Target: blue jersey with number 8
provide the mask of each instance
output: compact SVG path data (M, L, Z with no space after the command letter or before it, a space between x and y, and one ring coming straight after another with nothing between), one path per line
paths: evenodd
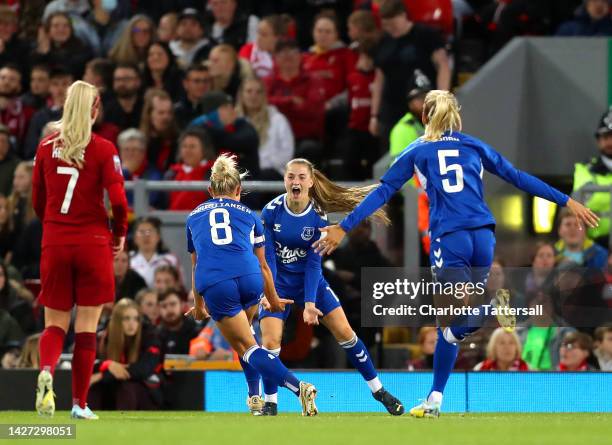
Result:
M432 238L436 238L448 233L460 230L473 229L495 224L495 220L484 200L482 176L485 169L524 191L564 206L569 197L537 178L517 169L506 159L488 145L474 137L458 132L446 132L438 141L425 141L420 138L407 147L398 157L392 166L381 179L381 185L369 194L363 202L339 224L348 232L362 220L381 206L416 173L430 201L430 229Z
M260 268L258 260L254 253L254 248L264 246L265 242L263 225L257 215L249 208L237 201L224 198L209 199L194 209L187 218L186 226L187 246L190 253L196 252L197 260L195 271L195 284L197 291L201 293L209 287L222 281L246 275L260 273Z

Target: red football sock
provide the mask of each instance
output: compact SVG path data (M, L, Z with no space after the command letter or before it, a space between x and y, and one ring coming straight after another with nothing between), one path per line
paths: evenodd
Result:
M39 351L40 361L39 366L40 370L48 370L53 375L57 363L60 355L63 349L65 334L66 334L64 330L57 326L49 326L44 329L40 337L39 344Z
M93 370L93 366L96 355L96 334L89 332L81 332L75 334L75 344L72 363L72 386L73 404L78 404L81 408L85 408L87 401L87 397L90 384L90 380Z

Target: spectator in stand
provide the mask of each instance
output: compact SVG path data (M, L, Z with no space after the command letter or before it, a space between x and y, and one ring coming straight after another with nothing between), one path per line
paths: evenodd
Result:
M39 268L41 252L42 226L34 211L32 201L32 183L33 161L22 161L16 168L13 181L13 191L9 199L9 214L11 215L15 238L15 243L12 262L24 279L35 278L40 278Z
M235 361L238 362L238 356L221 333L214 320L210 319L206 325L194 339L190 341L189 355L198 360Z
M313 30L314 45L303 55L303 69L314 78L320 80L323 86L326 103L325 107L327 111L346 106L347 79L349 74L355 67L356 55L340 40L339 27L334 14L322 13L315 18ZM335 129L325 128L328 134Z
M587 334L576 331L566 333L563 337L560 349L560 360L558 370L563 371L589 371L598 369L589 362L592 350L592 338Z
M174 110L171 98L167 92L163 90L154 88L148 90L145 96L140 125L140 129L145 136L147 143L147 157L149 164L156 167L159 171L164 172L175 161L176 153L176 140L178 133L178 129L174 120Z
M603 272L607 265L608 251L587 237L584 229L575 216L565 209L562 209L560 213L558 234L560 239L555 245L556 257L557 264L568 262L572 262L579 266L591 269L599 270Z
M135 299L136 294L142 289L146 288L146 284L143 278L136 272L130 268L129 260L129 256L126 251L122 251L114 257L115 296L115 301L119 301L123 298Z
M598 327L595 331L595 336L596 346L593 353L599 364L599 368L603 371L612 371L612 325Z
M118 146L122 164L122 171L125 180L135 180L139 179L148 180L162 180L162 173L153 165L148 162L147 157L147 152L146 139L144 135L140 130L134 128L130 128L120 133L118 139ZM149 192L149 205L153 208L163 208L163 195L159 192ZM129 207L133 207L133 192L129 189L126 193Z
M451 71L448 57L442 37L437 31L424 25L410 21L402 0L386 0L379 8L384 35L380 41L375 54L376 75L372 95L372 104L370 124L370 132L381 137L382 144L386 151L388 135L391 129L405 113L405 97L403 92L409 91L412 87L409 83L416 69L421 70L428 79L436 79L436 89L447 90L451 87Z
M176 39L176 33L178 25L178 14L174 12L168 12L161 17L158 23L157 32L157 40L168 44L172 41Z
M17 368L38 369L39 367L39 344L41 333L29 335L25 340L21 352L17 366Z
M205 29L203 19L199 12L193 8L186 8L180 14L176 31L176 39L170 42L169 46L176 58L178 66L183 70L192 64L206 59L212 47L211 43L205 36Z
M3 261L0 261L0 309L6 310L18 323L21 329L26 335L34 332L36 327L33 313L32 304L34 300L34 295L18 281L9 279L7 267Z
M19 162L19 160L11 149L10 138L10 131L8 127L0 123L0 195L7 196L11 194L14 172Z
M94 409L133 410L160 409L162 402L161 384L163 361L159 340L153 327L143 323L136 303L129 299L123 299L115 304L108 327L102 334L99 344L99 362L94 367L94 373L91 378L91 386L87 403Z
M143 103L143 99L140 94L141 84L141 78L139 70L136 65L128 63L129 64L118 64L115 68L113 74L113 94L108 97L104 107L106 111L106 121L113 123L122 130L139 126L142 113Z
M5 263L10 264L12 258L15 241L11 218L9 212L9 203L7 197L4 195L0 194L0 261L4 261Z
M182 96L181 79L182 75L176 64L175 58L167 44L160 42L154 42L149 47L143 75L143 81L145 89L152 88L164 89L172 98L177 98Z
M212 79L212 89L216 91L223 91L232 97L235 102L239 87L243 80L248 77L253 77L253 73L249 64L246 60L238 58L235 49L226 43L213 47L209 55L208 62L209 72Z
M109 122L104 119L104 107L101 101L98 111L96 119L92 128L92 131L97 134L113 143L115 146L117 143L117 139L120 132L119 128L116 124Z
M238 155L240 167L248 170L253 178L257 178L259 174L259 161L258 150L259 142L257 132L253 126L245 119L237 116L232 99L229 95L219 91L214 91L206 94L202 100L202 115L192 121L190 125L203 127L210 136L215 150L215 155L225 152L230 152Z
M80 79L83 73L86 62L93 58L94 54L92 50L89 46L74 35L74 31L70 17L67 13L61 12L53 12L45 21L44 26L39 29L37 44L30 56L30 60L32 64L37 64L44 63L52 67L61 66L71 73L76 79Z
M135 296L135 300L143 317L143 324L157 325L159 317L159 313L158 296L157 292L148 288L140 290Z
M21 343L22 342L18 341L8 343L4 349L0 349L0 368L5 369L13 369L17 368L22 350L21 349Z
M91 0L91 10L84 17L72 15L75 21L75 31L77 35L88 41L98 55L106 56L110 50L119 38L121 33L126 25L131 14L129 2L123 0L119 2L100 0Z
M18 154L22 152L22 145L25 140L26 134L31 118L34 113L34 109L25 105L20 96L22 89L22 76L19 67L12 62L0 68L0 123L9 128L11 139L11 143L15 148Z
M28 130L27 136L22 151L22 157L25 159L33 159L35 155L38 144L43 135L43 130L47 123L52 122L59 121L61 117L64 104L69 86L73 83L74 78L71 72L60 67L53 69L50 78L50 87L49 85L50 96L47 105L33 114Z
M528 371L529 368L526 362L521 359L521 345L518 336L513 332L506 332L503 328L499 327L493 331L486 348L486 359L478 364L474 367L474 371Z
M422 327L419 331L418 339L421 355L418 359L411 359L408 364L408 369L412 371L415 370L428 370L433 369L433 356L437 339L437 329L434 327Z
M266 79L269 104L276 106L283 115L287 117L291 125L295 139L295 156L308 159L317 164L322 154L322 143L324 127L324 111L325 97L322 83L305 72L301 65L301 54L297 43L292 40L278 42L274 56L276 71L270 78Z
M15 10L8 5L0 5L0 67L8 63L18 63L23 71L27 71L27 64L28 60L24 56L29 53L30 48L27 42L18 36L18 16Z
M139 69L143 69L147 56L147 50L152 42L155 31L155 24L147 15L139 14L132 17L128 23L124 28L120 36L111 49L108 54L109 59L117 65L131 64L135 64Z
M237 0L208 0L208 6L211 12L206 18L207 29L210 29L210 36L215 44L229 44L237 51L246 43L255 41L258 22L258 18L253 15L249 15L239 9Z
M274 106L268 104L266 96L266 88L262 79L254 77L244 80L239 91L237 102L237 115L247 119L258 133L259 141L259 147L258 152L259 156L260 178L270 180L281 180L284 174L286 163L293 158L295 146L293 133L286 117Z
M13 318L7 310L0 308L0 357L2 357L5 352L15 348L20 348L22 342L24 338L24 334L20 327L18 322Z
M348 130L343 149L343 157L345 164L346 178L353 180L363 180L372 178L372 167L379 157L377 138L369 132L369 122L371 111L371 93L375 75L373 59L370 54L375 44L374 41L362 40L359 47L357 63L354 70L347 77L348 91L349 115Z
M377 43L381 36L381 34L376 22L376 19L371 11L363 10L355 10L348 18L347 23L348 33L351 43L348 47L354 51L358 50L361 42L365 40Z
M266 16L259 22L257 30L257 36L254 42L245 44L240 50L238 55L249 62L256 76L263 79L272 75L274 70L273 53L280 38L286 34L286 23L283 17L279 15Z
M184 292L179 270L173 266L169 265L161 265L154 271L154 290L159 294L163 293L171 289L179 291L182 296Z
M407 99L408 111L393 127L389 136L390 154L392 158L397 157L408 145L424 134L424 128L421 121L424 105L424 100L426 95L431 89L431 85L428 78L419 70L417 69L414 74L410 89L407 93Z
M582 198L577 194L583 186L591 184L602 186L612 186L612 107L610 107L600 120L595 136L600 153L586 162L575 164L572 196ZM598 192L596 193L589 193L582 199L586 199L585 205L599 215L600 219L598 227L594 228L588 228L587 233L590 238L595 240L601 245L607 248L610 229L610 192Z
M202 328L200 324L191 317L183 317L182 301L178 291L170 289L159 295L159 308L160 316L158 328L159 336L164 354L189 354L190 341L197 336Z
M575 19L562 23L557 30L556 36L568 36L570 37L577 36L591 37L596 36L612 36L612 18L610 15L610 0L585 0L583 7L579 10Z
M84 74L82 80L95 86L98 90L103 99L109 94L111 93L113 81L113 72L114 68L113 64L110 60L102 58L96 58L89 61L86 65Z
M156 268L162 265L170 265L179 268L177 257L166 249L161 239L161 221L153 217L141 217L134 223L134 243L136 247L136 251L131 253L130 260L131 268L138 272L145 281L148 287L152 289L154 282L154 272Z
M202 181L208 179L213 162L216 157L214 148L210 139L205 130L195 127L191 127L184 131L179 138L179 163L171 165L169 171L165 174L165 179L179 181ZM191 211L198 205L208 199L208 195L203 191L174 191L169 194L169 210L176 210Z
M542 293L548 293L552 278L552 273L555 266L555 249L552 244L543 242L537 242L531 265L531 269L527 275L525 281L525 285L524 289L527 300L530 304L539 299Z
M174 112L176 121L180 130L185 129L190 122L202 113L201 101L204 96L211 88L211 78L207 67L203 65L191 65L187 70L182 84L185 94L174 106Z
M50 93L50 80L51 70L49 66L42 64L32 66L30 73L30 90L22 96L22 100L25 106L29 107L35 110L38 110L44 107L47 103Z

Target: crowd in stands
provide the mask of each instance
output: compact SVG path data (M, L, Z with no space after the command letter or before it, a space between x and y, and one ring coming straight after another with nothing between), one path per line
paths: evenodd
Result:
M67 88L79 78L98 87L102 105L94 131L117 144L125 180L205 180L218 153L234 152L253 180L280 180L287 160L306 156L334 179L370 180L374 163L388 152L393 157L423 132L421 117L424 95L433 88L452 89L483 64L515 35L612 36L612 22L608 0L441 0L429 3L416 0L334 0L293 2L286 0L181 0L170 1L0 0L0 352L2 368L35 367L42 312L36 301L42 227L33 210L31 196L32 165L39 142L52 131L49 124L60 119ZM186 291L178 259L162 241L160 220L132 215L129 252L123 252L115 259L116 303L104 309L99 329L99 359L93 379L90 406L142 409L162 406L163 359L166 354L187 354L200 359L237 360L212 322L204 325L182 316L193 295ZM577 329L584 325L560 308L564 323L551 318L551 327L533 326L514 334L492 329L464 344L458 367L482 370L558 369L563 370L612 369L612 327ZM609 219L587 237L570 215L559 216L558 243L539 245L524 284L511 291L527 304L553 305L559 271L583 266L597 273L575 298L588 297L592 306L612 308L612 261L607 254ZM348 241L325 265L325 275L341 299L352 326L360 328L361 266L383 267L393 264L371 239L371 226L364 224L350 234ZM297 310L287 324L282 358L291 366L346 367L334 341L317 327L305 326ZM586 183L612 184L612 111L603 117L596 134L600 155L576 167L575 192ZM149 192L150 209L190 210L207 198L206 191ZM425 328L407 340L414 343L410 360L397 366L412 369L431 369L436 329ZM588 204L603 215L610 212L608 193L592 194ZM489 286L503 287L504 263L498 260L492 271ZM423 192L419 228L427 251L427 202ZM361 327L358 336L372 346L376 331ZM443 13L434 18L426 9L432 3ZM128 203L134 206L132 191L128 191ZM72 350L69 338L64 351Z

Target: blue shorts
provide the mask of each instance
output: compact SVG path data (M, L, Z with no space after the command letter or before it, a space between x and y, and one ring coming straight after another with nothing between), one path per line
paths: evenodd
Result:
M231 279L222 281L209 287L202 292L203 297L209 312L214 321L218 321L225 317L232 317L239 313L241 310L246 309L258 303L263 292L263 279L261 274L250 274Z
M443 283L449 283L486 282L491 265L493 261L496 241L494 232L491 226L481 228L452 232L431 240L430 256L431 268L436 281Z
M316 308L320 310L324 316L326 315L341 305L338 298L324 278L321 278L317 290ZM304 288L295 289L277 287L277 291L280 297L294 300L295 304L302 308L304 307ZM286 321L291 311L291 305L286 305L284 312L271 312L260 306L259 311L259 319L267 317L274 317Z

